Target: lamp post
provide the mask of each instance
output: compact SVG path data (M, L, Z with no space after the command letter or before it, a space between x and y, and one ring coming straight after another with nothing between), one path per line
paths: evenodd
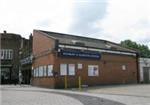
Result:
M19 85L21 85L22 81L22 77L21 64L21 57L22 51L19 51L19 76L18 74L19 81Z

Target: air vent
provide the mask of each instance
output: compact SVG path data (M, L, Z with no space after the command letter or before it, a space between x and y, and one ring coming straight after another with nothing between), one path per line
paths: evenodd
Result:
M115 47L111 47L112 50L117 50L117 48Z
M82 42L78 42L74 43L77 45L84 46L86 45Z
M111 49L111 46L106 44L106 46L105 44L106 48Z
M84 42L80 42L75 40L72 40L72 43L76 45L83 46L85 46L85 43Z
M77 41L76 40L72 40L72 42L74 45Z

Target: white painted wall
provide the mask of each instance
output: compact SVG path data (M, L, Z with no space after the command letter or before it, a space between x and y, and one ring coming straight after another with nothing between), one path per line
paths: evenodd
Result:
M140 82L143 82L143 67L150 67L150 58L139 58L139 62L140 76ZM150 72L149 71L149 73L150 73Z

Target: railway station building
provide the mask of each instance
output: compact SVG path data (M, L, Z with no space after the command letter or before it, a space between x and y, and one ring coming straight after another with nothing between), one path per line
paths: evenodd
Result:
M113 42L108 41L99 39L92 38L80 36L66 34L46 31L40 30L34 30L33 33L33 49L32 72L32 77L31 81L32 85L37 86L51 88L64 88L65 86L65 76L67 80L67 87L78 87L78 79L80 76L81 80L81 84L90 86L108 84L118 84L137 83L138 79L138 59L137 52L130 49L125 48L120 45Z

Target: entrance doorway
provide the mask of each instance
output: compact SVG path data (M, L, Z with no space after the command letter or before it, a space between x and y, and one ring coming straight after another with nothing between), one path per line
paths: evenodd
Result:
M11 77L10 68L1 68L1 84L9 84L11 81Z
M29 69L25 70L23 70L22 73L22 83L25 84L30 84L31 74L31 70Z
M144 81L142 82L146 83L150 83L150 67L143 67L143 79Z

